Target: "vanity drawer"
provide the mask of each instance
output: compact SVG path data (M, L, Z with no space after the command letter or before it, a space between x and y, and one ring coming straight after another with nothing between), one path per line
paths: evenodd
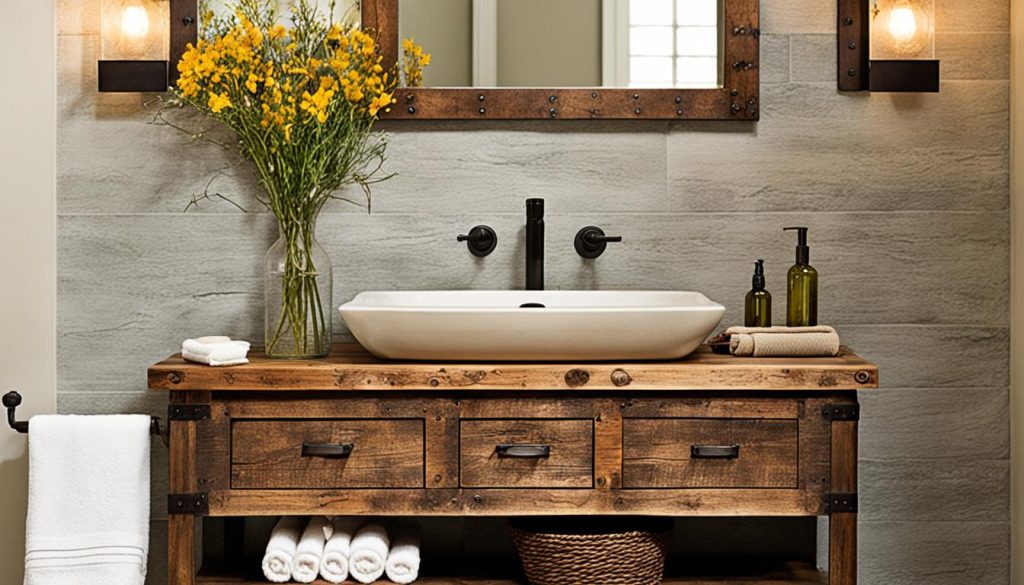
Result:
M678 418L674 419L624 419L623 424L623 462L622 479L624 488L798 488L798 424L797 420Z
M288 420L241 420L231 423L231 485L232 489L387 488L424 488L424 422L420 419L350 419L312 420L292 419Z
M460 420L460 486L470 488L593 488L594 429L592 420L548 420L538 419L472 420Z

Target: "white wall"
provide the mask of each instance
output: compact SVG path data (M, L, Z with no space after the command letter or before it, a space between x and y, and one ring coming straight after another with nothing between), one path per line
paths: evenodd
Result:
M5 0L4 7L5 28L0 38L0 114L0 273L0 394L16 388L26 397L20 416L55 410L55 244L56 222L55 197L55 26L54 3L50 0ZM26 437L8 430L5 423L0 432L0 584L13 585L22 579L27 471Z

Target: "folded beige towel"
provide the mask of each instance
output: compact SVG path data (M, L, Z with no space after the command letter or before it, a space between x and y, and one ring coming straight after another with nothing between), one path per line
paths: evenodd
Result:
M771 357L811 357L834 356L838 354L840 345L836 330L829 326L793 327L776 326L763 328L751 327L731 327L724 332L730 336L730 352L736 356Z

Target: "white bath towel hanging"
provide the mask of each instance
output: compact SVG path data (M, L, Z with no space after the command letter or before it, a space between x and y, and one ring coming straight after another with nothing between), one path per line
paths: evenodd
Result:
M305 518L290 516L281 518L274 527L267 545L262 562L263 575L270 581L276 583L284 583L289 581L292 576L293 562L299 541L306 523Z
M325 545L320 570L320 576L328 582L337 584L345 581L349 574L349 558L351 551L351 542L356 530L363 524L361 519L348 517L337 517L332 520L332 533Z
M320 516L311 518L300 538L292 564L292 579L300 583L311 583L316 580L319 573L325 545L333 530L333 526L325 517Z
M391 546L386 564L386 575L389 580L400 585L406 585L412 583L418 578L420 565L420 540L418 534L411 529L397 533L391 543Z
M385 572L385 566L390 546L390 541L386 530L379 524L371 523L362 527L353 538L351 544L351 552L349 560L349 571L352 578L361 583L368 584L373 582L380 578Z
M25 585L111 585L144 585L148 560L150 503L150 417L140 415L65 416L43 415L31 418L29 440L29 494L26 538Z

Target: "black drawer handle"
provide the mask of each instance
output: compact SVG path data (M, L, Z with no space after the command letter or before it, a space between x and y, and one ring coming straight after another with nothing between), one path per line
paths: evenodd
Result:
M351 455L355 445L351 443L340 444L336 443L307 443L303 442L301 454L304 457L345 458Z
M737 459L739 456L740 445L691 445L691 459Z
M549 445L533 444L500 444L496 446L496 452L499 458L546 458L550 456L551 447Z

